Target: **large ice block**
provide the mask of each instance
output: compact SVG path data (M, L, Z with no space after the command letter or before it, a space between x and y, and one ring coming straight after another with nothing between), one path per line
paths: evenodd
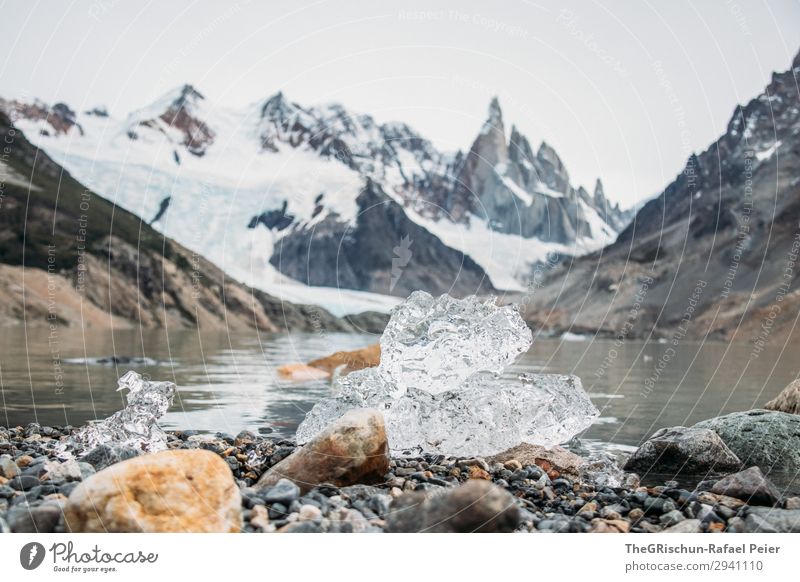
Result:
M394 452L413 451L437 452L462 456L495 454L524 442L549 446L564 442L591 425L598 413L575 375L524 374L507 378L501 375L504 369L529 348L532 341L531 333L514 306L496 306L493 299L481 300L473 296L460 300L445 296L435 299L426 293L416 292L394 311L381 340L381 362L379 366L358 371L336 380L335 396L318 402L297 429L297 441L303 444L351 408L369 407L383 410L390 446Z

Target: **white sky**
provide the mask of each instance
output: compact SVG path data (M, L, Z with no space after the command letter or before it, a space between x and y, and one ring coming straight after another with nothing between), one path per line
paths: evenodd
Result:
M185 81L194 84L210 101L237 106L260 100L279 90L304 105L338 100L351 110L373 114L379 121L405 120L444 150L467 149L483 122L491 95L499 95L508 131L515 122L536 148L543 139L554 145L577 183L591 188L597 175L603 178L608 196L626 206L658 193L681 169L690 152L704 149L723 132L736 104L745 102L763 90L773 70L786 70L800 47L800 2L793 0L763 2L742 0L561 2L514 0L503 2L344 1L240 2L127 2L116 0L45 2L0 1L0 28L5 50L0 59L0 96L63 100L78 110L104 104L116 115L125 115Z

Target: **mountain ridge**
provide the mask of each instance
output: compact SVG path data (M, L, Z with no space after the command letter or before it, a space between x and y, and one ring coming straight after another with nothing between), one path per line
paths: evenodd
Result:
M257 104L238 111L214 109L193 86L180 87L121 121L86 112L74 115L82 131L50 132L48 112L34 116L10 101L5 104L36 142L92 188L136 214L151 219L156 228L213 261L231 275L249 285L294 300L284 288L344 313L347 306L326 304L341 290L368 291L377 309L394 304L378 296L407 294L415 284L424 284L429 292L459 295L524 288L536 266L550 254L573 255L593 251L612 241L630 215L607 203L601 187L594 196L569 184L568 172L555 151L544 143L536 154L515 126L507 138L503 127L496 136L504 160L488 168L482 152L476 150L480 135L468 153L444 154L402 121L378 124L370 115L352 113L339 104L305 107L289 100L281 91ZM362 275L350 276L348 272L363 271L358 252L352 251L338 263L347 271L340 275L319 267L309 268L308 233L329 232L334 224L340 249L379 249ZM386 198L379 208L392 208L391 238L366 225L371 221L358 201L378 190ZM432 253L421 253L419 243L398 278L386 277L396 259L393 250L410 231L421 233ZM226 225L218 225L219 215L196 216L208 224L207 240L188 236L193 224L184 217L198 213L197 197L204 197L228 215ZM489 115L502 116L497 98L490 105ZM440 265L426 262L434 257L450 257ZM224 249L212 240L225 240Z
M203 258L152 229L137 216L118 208L79 183L36 146L0 111L0 138L3 144L0 168L3 178L0 249L0 320L4 325L75 326L86 328L156 327L277 331L379 331L386 319L380 314L363 314L342 320L318 307L285 302L232 280Z
M526 300L527 320L543 334L556 334L568 331L605 337L658 337L669 340L717 338L762 344L768 341L798 337L796 313L800 312L797 253L800 248L800 106L800 52L787 71L774 73L770 82L760 94L735 110L723 134L703 151L690 155L683 170L659 195L645 204L613 244L598 252L563 263L548 272L534 294Z

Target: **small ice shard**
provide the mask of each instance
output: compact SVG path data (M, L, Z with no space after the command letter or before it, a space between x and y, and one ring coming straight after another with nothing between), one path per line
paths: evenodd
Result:
M514 306L497 307L492 300L480 300L475 297L458 300L445 295L436 300L424 292L416 292L394 311L381 340L382 359L379 366L355 372L337 380L334 387L335 397L325 399L316 404L298 428L296 438L299 443L306 442L350 409L368 407L383 410L391 449L396 452L418 450L463 456L495 454L524 442L550 446L564 442L591 425L598 414L576 375L524 374L510 378L499 375L518 355L526 351L532 342L531 333Z
M633 473L627 473L620 467L616 458L609 454L604 452L600 452L591 456L582 463L578 469L581 482L593 485L596 490L607 488L618 488L622 487L633 488L638 487L638 476Z
M122 410L99 422L87 425L74 434L61 448L62 456L79 455L87 453L95 447L104 444L120 445L145 452L157 452L167 449L167 435L157 422L166 412L172 404L176 389L175 383L165 381L150 381L133 371L129 371L118 380L118 391L128 389L127 406Z

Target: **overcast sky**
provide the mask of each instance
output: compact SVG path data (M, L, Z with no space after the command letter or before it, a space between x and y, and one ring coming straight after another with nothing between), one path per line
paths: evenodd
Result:
M78 109L104 104L116 115L125 115L185 81L193 84L212 101L236 107L262 99L279 90L302 105L338 100L351 109L385 120L405 120L443 149L467 149L484 120L490 97L499 96L508 130L514 122L536 145L544 139L557 149L575 182L591 188L598 175L604 180L608 197L629 205L658 193L681 169L689 153L706 148L724 129L736 105L747 101L762 91L773 70L787 70L800 45L800 1L792 0L765 2L739 0L562 2L511 0L504 2L349 2L335 1L247 2L127 2L120 0L45 2L0 2L0 28L5 50L0 59L0 96L37 97L49 102L61 100Z

